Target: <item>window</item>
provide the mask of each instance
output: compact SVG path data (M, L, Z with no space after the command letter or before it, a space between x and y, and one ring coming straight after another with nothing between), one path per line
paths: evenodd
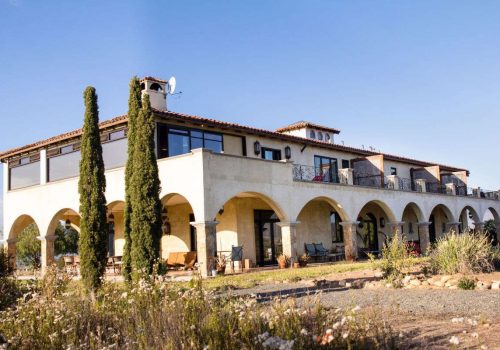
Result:
M397 168L393 167L391 167L390 170L390 174L393 175L397 175Z
M162 88L160 84L156 83L152 83L150 86L150 90L157 91L162 91Z
M38 161L10 168L9 171L9 189L12 190L32 186L40 184L40 162ZM26 158L29 162L29 157Z
M25 165L30 163L30 157L24 157L26 158L21 158L20 161L20 165Z
M330 219L331 225L332 243L343 243L343 232L342 225L340 225L341 220L340 215L336 212L331 212Z
M115 131L110 133L108 138L110 142L111 141L121 139L125 137L125 131L124 129L122 130Z
M312 130L310 132L310 138L315 139L316 137L315 132L316 131Z
M273 160L278 161L276 160L281 160L281 151L279 150L267 148L262 147L262 158L268 160Z
M350 167L350 163L349 160L344 160L343 158L342 163L342 169L346 169Z
M323 140L323 136L322 132L318 132L318 140Z
M331 139L329 134L327 133L325 133L325 141L330 142Z
M170 127L166 125L158 124L157 131L157 146L158 158L162 158L189 153L192 149L201 148L211 149L213 152L220 153L223 151L223 138L221 134L193 129L186 129L174 127Z
M317 179L317 181L331 182L338 183L338 170L337 159L333 158L326 157L320 156L314 156L315 176Z
M61 147L60 150L60 154L65 154L73 152L74 148L73 150L73 145L69 145L67 146Z
M61 148L61 154L53 157L48 158L48 181L53 181L65 179L78 176L79 174L79 164L81 159L81 155L80 151L74 152L73 151L69 152L63 153L63 150ZM73 146L66 146L71 148L73 150Z
M102 144L103 158L104 165L106 170L119 167L125 166L127 157L128 138L121 138L115 140L111 142L107 142Z

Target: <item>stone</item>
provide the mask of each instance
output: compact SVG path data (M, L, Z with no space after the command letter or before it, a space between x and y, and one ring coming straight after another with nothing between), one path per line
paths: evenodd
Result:
M478 281L476 284L476 288L480 290L487 290L491 288L492 284L491 282L483 281Z
M402 282L404 285L408 285L412 279L412 276L408 275L404 277L402 281Z
M346 282L345 285L346 288L351 288L352 287L352 283L348 282Z
M353 281L352 284L352 288L354 289L358 289L363 288L363 287L365 283L365 281L360 279Z
M421 284L421 282L420 281L415 279L416 280L411 280L410 283L411 286L420 286Z
M441 277L440 280L441 282L446 283L450 278L451 280L451 277L447 275L445 275Z
M423 286L429 286L430 284L428 280L424 280L426 281L422 281L421 284Z
M491 289L494 290L500 290L500 281L493 281L491 285Z
M391 283L386 283L385 286L387 288L392 288L393 287Z
M435 281L433 284L438 287L444 287L445 285L445 283L441 281Z
M457 286L458 285L458 281L454 279L451 279L449 280L445 283L446 288L447 287Z

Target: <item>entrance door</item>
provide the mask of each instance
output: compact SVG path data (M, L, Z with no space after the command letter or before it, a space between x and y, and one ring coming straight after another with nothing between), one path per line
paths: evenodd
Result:
M282 244L281 229L277 224L279 220L274 211L270 210L254 210L255 231L256 253L256 261L259 266L274 264L277 262L276 257L283 253Z
M378 229L376 217L373 214L369 213L365 215L364 220L364 226L365 230L363 240L366 248L367 248L371 251L379 251L378 238Z
M431 215L429 220L431 224L430 223L429 230L429 237L430 243L435 243L436 241L436 231L435 220L434 215Z

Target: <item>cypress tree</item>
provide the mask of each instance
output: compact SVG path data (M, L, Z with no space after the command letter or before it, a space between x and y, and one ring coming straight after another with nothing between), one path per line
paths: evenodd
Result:
M92 294L100 285L102 277L105 271L107 256L107 231L106 216L105 181L104 168L98 123L98 111L97 96L94 87L87 87L84 93L85 111L83 131L81 142L81 153L79 187L81 222L79 242L79 247L81 259L81 274L84 285Z
M142 106L140 82L137 77L133 77L130 82L129 87L130 87L128 107L128 130L127 134L128 142L128 156L125 171L125 197L124 220L124 234L125 242L122 262L123 260L123 275L126 280L130 280L132 268L131 261L131 254L132 234L130 224L132 211L131 192L131 181L133 170L133 161L134 143L136 132L136 121Z
M154 116L150 105L149 96L145 94L142 104L142 108L136 121L136 130L133 155L133 171L130 185L132 209L130 225L132 233L131 253L134 276L139 276L151 273L156 260L159 256L161 233L161 213L162 205L159 197L160 191L160 183L156 158L154 150Z

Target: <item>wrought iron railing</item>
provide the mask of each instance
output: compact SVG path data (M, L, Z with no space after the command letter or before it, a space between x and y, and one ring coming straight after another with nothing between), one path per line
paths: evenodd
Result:
M395 177L387 177L380 174L366 174L354 172L352 179L353 185L404 191L424 192L422 188L424 181ZM338 172L320 167L308 166L304 165L293 164L293 180L328 183L349 184L348 173ZM439 182L429 182L425 181L425 192L443 194L462 196L468 196L496 200L500 200L500 191L494 191L468 187L462 183L454 183L455 192L451 191L452 187L444 185ZM397 187L395 182L393 181L397 181Z
M309 166L295 164L293 168L293 178L296 180L318 182L335 183L339 183L339 179L338 174L333 171L327 170L323 168L319 167Z
M373 187L377 187L381 188L383 183L385 188L385 184L384 177L381 175L365 174L361 174L357 173L359 174L354 174L354 185L361 186Z

